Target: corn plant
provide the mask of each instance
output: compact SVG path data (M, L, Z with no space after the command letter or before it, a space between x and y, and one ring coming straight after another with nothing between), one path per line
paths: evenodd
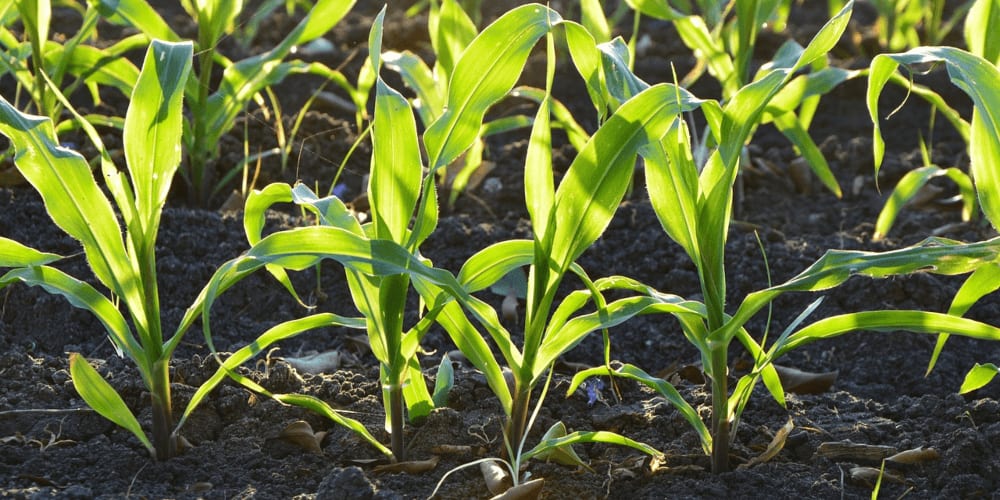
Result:
M265 266L287 286L284 268L301 269L327 257L344 263L355 304L365 318L343 323L366 327L386 388L386 414L392 439L391 450L377 443L359 426L352 427L386 454L402 459L403 405L411 419L426 413L436 402L427 389L416 356L422 336L435 320L446 327L459 346L486 375L509 415L512 401L499 365L465 313L492 334L517 370L519 405L529 405L532 386L561 351L522 365L510 338L492 307L471 295L498 280L517 262L532 262L532 242L509 242L484 251L467 264L461 281L446 271L430 268L417 250L436 225L437 209L434 178L438 170L446 167L476 141L487 109L511 91L534 43L561 21L556 12L539 5L526 5L510 11L481 32L464 52L451 79L446 110L422 136L431 167L423 174L413 114L407 101L378 77L376 84L372 171L369 191L372 219L362 227L335 196L321 199L302 186L273 185L248 198L247 234L253 246L246 254L222 267L205 291L204 326L209 344L208 309L218 294L250 272ZM574 178L591 178L583 170L596 164L619 169L613 179L599 194L620 200L632 166L625 168L639 147L641 126L630 122L619 137L618 128L632 116L618 116L601 136L611 136L627 144L603 152L599 138L589 141L587 157L574 170ZM597 236L611 218L605 204L618 204L597 195L585 199L603 204L600 209L580 198L558 210L583 212L589 222L580 241L557 248L564 268L553 271L559 278L540 278L548 298L539 297L548 315L558 282L569 267L583 273L571 263ZM263 209L278 201L293 201L316 215L320 225L281 232L260 239ZM604 441L630 445L652 454L656 450L621 437L598 433L569 433L536 446L535 455L572 442ZM546 96L533 141L539 181L552 178L551 161L541 159L547 145L549 100ZM415 288L427 309L415 325L403 332L402 313L409 285ZM324 402L300 395L273 395L277 400L306 406L339 421L346 421ZM281 337L262 338L222 363L228 371ZM373 28L370 44L371 68L380 68L381 15ZM644 116L639 110L662 100L664 89L629 107L633 114ZM563 350L578 342L586 332L578 332L574 338L559 338ZM582 228L560 226L558 242ZM495 63L483 69L480 63L488 54ZM540 346L535 345L525 354L537 358ZM513 438L522 443L523 421ZM248 387L253 387L245 378L226 372ZM622 315L614 315L613 321L623 321Z
M778 402L784 405L783 391L771 363L782 354L809 342L857 330L908 330L931 333L937 324L949 331L979 338L997 339L1000 329L942 314L917 311L887 311L848 313L800 326L819 301L803 312L766 352L743 327L750 318L784 292L821 291L838 285L854 275L882 276L927 270L947 274L965 273L996 257L996 241L970 245L934 239L911 248L881 254L849 251L831 251L799 275L786 282L748 295L731 316L725 312L726 281L724 255L737 168L741 146L768 104L791 79L796 71L827 52L841 35L850 13L850 4L822 28L807 48L768 65L766 72L722 106L711 100L700 105L719 144L699 172L686 122L677 120L646 155L646 174L652 205L665 231L694 260L705 301L697 302L651 290L646 294L679 320L684 336L701 351L702 366L712 386L712 413L708 426L669 382L650 376L636 366L599 367L577 373L568 391L573 391L591 375L611 375L635 379L653 388L674 404L699 435L704 451L711 455L713 472L728 471L729 443L755 382L762 380ZM731 395L728 385L728 350L733 339L738 339L755 359L755 370L739 380Z
M49 0L19 0L6 3L0 10L0 74L10 74L17 82L18 94L14 99L14 104L34 113L53 119L59 129L74 127L72 120L62 121L63 106L56 94L72 95L81 88L87 89L95 103L100 103L99 87L115 88L127 96L131 93L139 72L138 68L123 56L126 52L147 46L148 41L142 36L128 37L105 49L86 44L96 37L99 14L96 8L76 5L83 19L80 29L71 37L62 43L49 39L52 6ZM92 115L86 118L93 123L116 124L121 128L120 117L108 117ZM19 20L23 31L19 38L11 26ZM21 91L26 95L26 99L20 99Z
M547 42L549 61L546 88L533 123L526 160L525 196L535 238L500 242L475 253L463 266L457 277L468 294L487 289L521 267L529 267L526 311L523 320L523 343L519 347L492 308L480 304L473 308L463 299L446 304L436 318L470 362L485 374L488 384L498 398L506 416L502 455L515 464L528 458L524 453L533 391L558 357L582 341L589 333L621 323L635 313L634 302L648 300L637 296L605 304L602 293L610 289L629 289L631 282L622 278L591 279L574 261L603 233L631 181L637 153L655 136L662 133L683 112L697 108L697 100L680 87L664 84L650 88L618 108L584 144L556 190L551 159L551 118L554 108L550 92L554 76L554 43L550 33ZM512 87L532 45L555 26L564 30L579 71L590 82L599 82L600 56L591 36L582 25L561 19L555 12L535 4L510 11L493 25L501 37L485 30L464 52L453 72L445 114L424 133L432 171L445 165L465 148L433 147L444 135L442 121L457 110L469 109L486 94L500 98ZM546 441L546 446L561 446L574 442L598 441L622 444L650 452L650 448L608 432L576 432ZM579 276L589 289L569 296L557 302L558 287L569 273ZM463 146L476 140L478 128L473 126L463 130ZM483 75L484 54L493 54L488 74ZM580 309L592 301L600 311L583 314ZM504 366L512 371L510 386L503 374ZM499 358L492 353L487 337L499 352ZM517 35L517 46L510 42L512 34ZM512 22L526 23L514 30Z
M949 18L944 18L946 2L942 0L876 0L871 2L878 14L876 25L880 46L892 51L897 51L924 45L940 45L949 34L963 19L974 1L970 0L963 2L953 9Z
M291 259L271 251L271 241L303 239L298 261L332 258L344 263L354 304L364 317L342 322L346 326L366 328L374 356L379 360L385 398L386 420L391 439L390 449L382 445L358 422L345 420L324 402L299 395L274 395L278 400L302 405L348 425L393 459L405 458L403 435L405 415L411 420L423 417L443 399L433 397L425 383L417 356L421 340L450 296L468 296L449 272L431 268L419 253L419 247L437 225L436 171L459 155L464 148L454 146L454 140L466 141L465 148L476 138L467 134L480 128L486 108L505 94L493 88L485 89L487 96L477 95L467 108L458 107L444 118L448 132L437 136L424 134L427 151L445 151L451 158L438 161L437 168L424 172L413 111L407 100L377 75L382 65L381 40L383 10L372 27L368 66L374 70L376 91L372 138L373 152L369 185L370 221L362 226L335 195L321 199L303 185L274 184L251 194L247 201L245 221L247 236L252 246L239 269L255 269L265 265L289 289L287 274L280 265ZM320 225L261 237L264 211L277 202L293 202L316 216ZM427 308L418 323L404 329L403 315L411 285L417 288ZM509 36L509 29L531 30L522 14L519 25L516 20L483 31L481 44ZM371 251L369 261L362 265L342 250L349 242ZM221 271L210 285L220 284L206 296L209 306L232 278ZM274 336L253 345L253 354L281 337ZM225 366L233 366L247 359L240 354L223 361ZM319 241L326 246L315 246L313 233L330 234ZM318 248L310 256L309 247ZM206 335L211 338L206 322Z
M460 57L478 33L476 26L457 0L442 0L441 4L431 1L428 19L428 26L432 45L436 57L433 67L429 67L420 57L409 51L398 52L392 51L386 53L383 58L387 67L399 73L408 87L414 90L416 96L412 101L424 126L429 126L443 114L447 103L450 80ZM448 205L453 206L458 197L466 188L472 176L482 165L486 138L493 135L531 126L531 118L524 115L514 115L498 118L484 123L477 139L460 160L441 172L441 182L450 188ZM567 108L557 101L552 101L556 111L556 122L565 130L570 141L577 148L581 148L588 135L575 120ZM510 92L511 97L519 97L539 102L543 93L536 89L528 87L519 87Z
M921 136L922 167L906 173L898 182L878 217L875 228L874 239L881 239L890 231L896 218L908 201L914 198L928 181L937 177L947 177L958 187L962 202L962 221L969 221L978 208L974 186L971 177L957 167L941 167L934 164ZM976 0L972 5L964 27L966 44L970 53L996 65L1000 64L1000 43L986 34L1000 28L1000 4L995 0ZM969 123L964 119L937 94L927 88L913 84L912 77L908 79L893 71L877 75L876 83L887 77L891 81L925 98L931 104L933 113L942 113L953 125L967 145L970 140ZM920 71L916 66L906 65L911 73ZM933 120L930 125L933 130Z
M188 199L191 204L205 206L226 186L214 177L209 168L217 156L219 139L232 128L237 117L253 101L263 102L259 95L265 88L277 84L290 74L314 74L329 79L349 93L358 109L363 109L368 96L359 94L357 90L341 73L317 62L307 63L300 60L287 60L297 46L322 36L340 21L354 5L354 0L319 0L308 12L303 20L277 45L264 53L238 61L230 61L217 51L218 42L230 32L242 8L242 1L199 0L182 2L198 27L198 67L184 87L190 112L187 116L185 140L186 166L180 172L188 190ZM134 27L149 37L168 40L180 40L146 0L95 0L103 16L111 22ZM224 68L218 88L213 91L212 74L216 64Z
M875 125L873 139L876 169L880 166L884 155L884 144L878 116L878 98L886 81L901 65L944 64L951 81L972 99L974 106L968 143L971 177L975 184L975 192L984 215L996 230L1000 217L1000 179L996 165L1000 152L1000 119L996 116L1000 106L1000 71L994 61L1000 48L992 48L992 59L986 59L973 53L950 47L922 47L900 54L886 54L877 56L872 62L867 101L870 115ZM980 298L1000 288L1000 267L995 263L987 263L976 269L959 289L949 309L950 314L961 315L968 311ZM983 379L984 374L989 374L989 364L973 368L963 389L988 382L990 377ZM927 369L928 373L932 370L948 337L946 332L939 337ZM983 45L970 44L970 49L986 53Z
M14 267L0 278L0 287L19 281L65 297L73 305L90 311L103 323L116 350L135 363L150 394L152 411L152 441L147 438L138 421L116 392L79 353L70 354L70 372L74 386L87 404L100 414L134 434L157 460L167 459L176 453L168 364L186 329L198 316L198 304L193 305L172 336L165 339L161 322L155 259L155 245L162 210L176 169L180 162L182 88L191 66L192 44L154 41L150 46L134 88L125 120L123 137L128 176L117 170L106 150L102 150L101 167L109 191L125 224L123 239L114 206L103 193L83 156L60 146L50 119L21 113L0 97L0 131L14 143L16 167L40 194L51 217L59 227L82 244L85 257L98 282L112 293L109 298L89 283L48 265L60 257L36 251L7 239L0 239L1 267ZM95 144L101 144L94 128L85 126ZM119 301L124 305L129 321L118 308Z
M722 103L733 99L738 91L749 83L759 81L770 72L765 65L755 76L750 73L750 63L760 30L777 17L780 25L782 18L787 17L787 4L781 1L738 1L722 0L698 2L697 14L690 2L671 2L667 0L628 0L628 4L639 13L672 22L683 42L698 56L699 64L681 83L685 85L692 83L706 71L719 82L722 88ZM771 123L788 139L827 189L840 198L842 192L825 158L807 132L822 96L844 81L859 76L859 72L830 67L826 58L815 58L809 65L810 72L797 77L782 89L781 94L768 102L768 108L755 125ZM794 41L788 41L774 54L775 61L801 50ZM627 54L619 49L619 57ZM752 138L752 132L746 139Z

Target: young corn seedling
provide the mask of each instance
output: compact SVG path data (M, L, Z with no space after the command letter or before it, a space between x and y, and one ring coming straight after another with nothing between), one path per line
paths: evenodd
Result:
M979 205L986 219L996 229L1000 220L1000 172L997 168L997 162L1000 157L1000 119L997 115L1000 105L1000 70L995 62L1000 52L1000 46L988 47L970 38L970 49L988 55L991 60L960 49L949 47L922 47L900 54L882 54L872 60L867 100L870 116L874 125L873 140L876 170L884 158L884 146L878 112L878 98L886 82L901 66L936 64L944 64L951 81L970 97L974 105L968 140L969 168ZM995 262L987 262L977 268L962 285L953 300L948 312L959 316L965 313L982 297L1000 288L1000 266ZM968 374L962 393L986 384L996 372L990 365L978 365ZM928 366L928 374L933 368L949 336L946 332L940 335Z
M190 113L186 115L185 142L186 165L180 172L187 186L189 203L205 207L219 194L229 176L225 174L216 179L211 164L217 158L219 141L234 125L236 118L252 101L263 102L260 93L267 87L275 85L291 74L314 74L328 79L346 91L359 109L363 109L367 100L341 73L317 62L308 63L290 58L298 46L322 36L340 21L354 5L354 0L320 0L313 5L304 18L279 44L264 53L237 61L230 61L217 51L218 42L231 31L243 5L243 1L193 0L182 2L199 29L197 43L198 67L184 87ZM98 7L107 21L133 27L153 39L180 40L146 0L98 0ZM213 91L212 74L217 64L224 68L218 88Z
M686 86L698 79L705 70L722 86L721 100L725 103L733 99L739 90L750 83L759 82L770 72L767 65L752 76L750 63L759 33L773 19L787 17L785 2L716 0L698 3L700 14L695 14L689 2L683 2L686 7L676 7L666 0L628 0L628 4L638 12L655 18L672 22L684 44L697 54L700 63L681 83ZM774 125L793 145L825 187L838 197L843 194L824 156L809 135L808 130L822 96L844 81L859 76L859 72L830 67L825 56L810 62L808 73L797 76L772 99L754 127L769 123ZM774 61L791 56L802 49L793 41L788 41L775 54ZM605 49L605 54L626 57L627 51ZM845 9L840 11L850 13L853 2L847 2ZM704 141L709 147L712 137L707 132ZM748 142L754 136L752 131L746 138Z
M448 103L449 83L455 70L455 66L479 31L457 0L442 0L440 7L436 1L431 2L428 18L429 31L436 58L434 65L430 67L417 55L409 51L398 52L390 51L383 55L385 65L400 74L405 84L417 94L412 103L425 127L435 122L444 112ZM523 115L513 115L499 118L483 123L479 136L460 159L441 171L441 183L449 187L448 205L453 206L458 197L466 188L477 171L482 167L486 144L485 139L489 136L531 126L531 117ZM588 135L576 121L565 106L553 100L556 122L565 130L570 141L577 149L581 148ZM544 93L538 89L527 87L519 87L510 92L510 96L540 101Z
M535 5L514 9L494 24L503 35L497 38L488 29L465 51L454 72L445 116L457 108L450 103L468 102L489 85L491 95L502 97L513 85L532 45L547 33L548 60L547 87L534 121L525 166L525 196L535 238L500 242L478 252L465 263L457 277L468 294L485 290L524 266L529 268L522 342L519 347L492 308L472 307L461 301L447 303L436 317L471 363L484 373L489 385L499 399L506 416L503 456L513 463L523 459L533 391L550 370L557 358L581 342L591 332L617 325L643 309L636 304L667 308L641 296L605 303L602 292L612 289L632 290L634 283L619 277L592 281L575 261L603 232L630 184L638 152L662 135L683 112L694 110L699 102L684 90L666 83L652 87L620 106L584 145L556 190L551 157L551 128L552 100L549 92L554 76L554 43L550 32L554 26L564 29L580 72L587 78L598 76L599 55L591 37L581 25L560 19L554 11ZM634 447L650 454L651 448L610 432L576 432L543 441L547 451L576 442L610 442ZM439 135L439 120L425 134L432 166L448 165L440 150L458 154L460 149L430 147ZM558 287L569 273L578 276L588 288L557 301ZM481 47L499 61L483 76ZM464 132L466 145L476 139L476 128L470 127ZM591 301L599 309L586 314L580 310ZM491 339L500 356L494 355L485 337ZM510 368L512 381L505 379L503 367ZM464 312L471 312L485 336ZM519 46L506 41L514 33ZM514 29L509 23L516 23L524 28Z
M519 40L511 33L524 33L532 43L521 42L501 57L497 66L485 72L468 62L459 73L466 79L460 88L449 88L451 102L466 104L450 106L424 134L424 147L430 154L432 167L424 172L415 120L409 102L377 76L382 64L381 39L383 13L378 16L370 34L369 66L375 71L375 111L372 136L373 152L369 185L370 221L362 226L337 197L319 198L303 185L273 184L248 197L245 221L247 235L252 247L247 255L222 268L206 290L206 308L232 282L265 265L286 287L290 287L284 268L300 269L323 258L336 259L344 264L353 299L363 318L344 319L341 325L366 328L374 356L379 360L384 390L387 426L391 437L390 449L378 443L359 423L344 419L324 402L299 395L273 395L280 401L300 404L350 425L378 448L395 459L405 458L404 418L419 419L441 402L428 391L417 356L420 342L444 306L456 299L474 311L495 315L467 293L451 274L429 266L418 250L437 224L437 197L434 176L474 142L488 107L503 97L512 86L533 42L548 30L547 8L532 6L516 9L482 32L467 50L481 61L484 54L496 54L495 46L508 46L511 40ZM293 202L317 216L318 225L261 237L265 209L278 202ZM415 325L403 327L404 310L411 285L417 290L427 309ZM251 347L224 361L224 366L236 366L283 336L262 336ZM211 340L206 319L206 337ZM288 335L299 332L288 328Z
M916 197L922 188L933 178L947 176L958 188L962 202L962 221L969 221L977 210L976 191L972 178L956 167L943 168L934 164L921 137L921 150L924 166L907 173L898 182L876 221L874 239L881 239L890 231L897 216L909 201ZM1000 6L993 0L978 0L973 2L964 27L965 40L970 54L978 56L995 65L1000 64L1000 43L985 34L1000 28ZM873 75L873 81L884 85L884 78L924 97L932 106L935 113L940 112L951 122L966 143L970 144L970 124L965 120L938 95L929 89L912 83L912 77L908 79L893 71ZM907 65L911 74L920 70Z
M709 100L700 105L719 144L702 170L697 167L686 122L676 121L645 154L646 174L652 205L666 233L681 246L696 265L705 301L695 302L650 290L647 296L662 305L656 310L675 315L686 338L700 350L703 368L712 386L712 413L708 426L669 382L651 376L631 364L613 370L605 365L578 373L568 391L573 391L592 375L614 375L637 380L658 391L677 408L699 434L704 451L711 455L713 473L729 470L729 442L756 382L761 378L776 400L784 405L784 395L772 362L783 353L812 341L856 330L909 330L931 334L937 324L950 332L994 340L1000 332L997 328L943 314L914 311L885 311L850 313L823 319L799 328L818 301L801 314L766 352L743 327L749 319L783 293L795 291L821 291L838 285L854 275L883 276L929 270L945 274L961 274L997 257L996 242L966 245L935 239L914 247L883 254L833 250L797 276L784 283L748 295L732 316L725 311L726 282L724 255L740 148L766 107L799 69L827 53L842 33L849 15L849 6L825 25L805 49L773 62L755 82L740 89L724 106ZM738 339L755 359L755 370L740 379L731 394L728 385L728 350L733 339Z
M60 257L41 253L7 239L0 239L0 267L14 267L0 278L0 287L19 281L64 296L72 305L91 311L105 327L116 349L135 363L150 394L152 411L152 440L148 439L135 416L114 389L79 353L70 354L70 372L74 386L87 404L100 414L134 434L157 460L173 457L177 449L173 428L169 367L170 360L186 329L198 317L199 303L193 305L172 336L165 338L161 322L156 270L155 246L162 209L181 156L183 85L191 68L192 44L154 41L150 46L134 88L124 124L124 154L127 165L127 176L118 171L102 147L101 170L125 226L124 240L113 205L103 193L83 156L60 146L50 119L21 113L0 97L0 132L9 138L16 152L15 165L40 194L51 217L59 227L82 244L85 257L98 282L110 291L111 298L101 293L94 286L48 265ZM101 143L94 129L83 124L96 145ZM119 300L127 312L129 321L118 308Z
M953 29L961 22L973 3L973 0L966 0L951 11L951 18L944 18L946 0L876 0L871 2L878 14L876 26L880 46L891 51L898 51L925 45L940 45Z
M82 88L88 90L95 104L100 103L99 87L115 88L127 96L131 94L140 70L123 55L128 52L144 47L149 43L144 36L130 36L104 49L85 44L96 36L97 23L100 17L97 9L89 4L85 10L78 5L82 19L81 27L72 37L61 43L50 39L52 6L49 0L17 0L6 2L0 9L0 75L9 74L16 80L18 88L13 104L21 109L48 117L56 124L57 130L76 127L74 119L62 120L63 105L56 94L71 96ZM91 115L85 118L92 123L110 124L121 128L121 118ZM13 28L15 21L20 23L21 38ZM23 90L25 99L20 98Z

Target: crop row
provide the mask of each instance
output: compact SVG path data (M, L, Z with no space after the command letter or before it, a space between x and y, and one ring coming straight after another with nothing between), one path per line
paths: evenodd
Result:
M18 84L19 96L0 98L0 133L9 138L15 166L41 196L53 221L80 244L102 290L51 265L63 258L0 237L0 287L16 282L42 287L99 317L119 352L136 363L152 399L151 439L119 395L80 354L70 354L71 381L88 406L131 433L160 461L177 454L181 428L197 406L227 378L283 403L303 406L351 429L393 460L405 460L404 426L445 403L452 375L446 358L431 389L418 359L424 334L439 326L486 379L506 414L503 448L497 451L516 488L523 461L553 456L580 442L615 443L658 457L656 446L606 431L569 431L557 423L531 448L526 439L551 381L553 363L594 331L604 334L605 363L574 375L569 392L595 376L628 378L648 386L670 401L696 431L716 473L728 470L728 443L754 387L761 382L782 406L786 399L773 362L796 347L849 332L901 330L938 335L938 353L949 334L1000 341L1000 328L961 317L977 300L1000 287L1000 239L964 242L934 238L906 248L878 253L831 250L793 279L759 289L726 311L725 248L741 163L747 161L746 146L760 125L772 124L789 139L827 188L839 195L837 180L807 131L821 96L846 79L868 78L868 106L874 127L875 165L884 156L877 99L888 82L905 86L939 110L968 142L969 172L927 166L900 181L879 221L878 232L885 235L899 209L931 176L948 175L962 188L966 219L979 211L995 226L1000 218L1000 43L986 34L1000 24L1000 2L971 1L965 29L967 49L922 45L901 53L877 55L867 70L847 70L831 66L827 56L846 29L855 4L831 2L831 18L804 47L790 40L753 73L750 62L758 32L768 23L784 23L789 2L703 2L627 1L634 13L671 21L684 43L697 53L722 90L721 99L699 99L680 81L647 83L632 72L636 45L612 34L598 1L582 1L580 24L536 3L507 11L481 32L457 0L430 1L430 36L437 60L430 66L412 52L382 51L383 10L372 22L365 65L353 80L323 64L289 60L296 47L325 35L353 7L353 1L319 0L280 44L256 56L233 62L214 50L240 12L240 2L185 1L198 27L197 42L182 41L144 0L94 0L85 7L80 32L64 42L49 41L50 2L17 0L0 11L3 70ZM320 196L305 185L272 184L248 194L242 219L250 249L220 266L172 333L163 332L154 251L160 216L176 177L184 180L191 203L208 203L227 179L214 184L206 172L220 139L250 102L264 102L272 87L293 72L321 75L348 92L371 141L367 218L361 219L336 196ZM465 162L452 194L481 162L487 134L519 127L531 129L524 170L524 197L532 228L532 239L501 241L478 251L455 273L437 267L419 249L439 222L438 178L455 162ZM380 368L389 445L323 400L300 394L273 394L236 370L273 343L327 325L365 330ZM297 297L288 275L328 259L342 263L357 317L322 311L275 326L233 353L216 352L211 342L211 308L221 293L262 268ZM591 277L576 260L601 236L633 181L637 163L643 167L651 204L665 232L693 261L703 292L700 300L686 299L624 276ZM769 344L743 327L782 293L827 291L854 276L883 277L917 272L968 276L947 314L915 310L863 311L812 320L819 298ZM712 391L711 417L706 422L670 383L631 365L610 362L608 329L639 315L673 315L687 340L697 348ZM218 366L175 421L170 390L169 361L184 335L198 319ZM600 126L590 134L552 94L557 62L568 59L584 83ZM968 122L932 90L913 84L898 69L944 64L952 82L972 98L974 110ZM513 294L524 298L523 332L511 332L477 292L527 273ZM66 96L78 88L115 89L131 98L125 117L80 115ZM262 236L266 211L276 203L293 203L310 215L313 224ZM535 115L486 121L490 107L514 93L538 103ZM557 186L552 161L553 128L562 128L577 153ZM536 44L545 46L545 88L515 87ZM87 45L99 22L129 25L139 33L102 49ZM728 353L735 340L754 357L753 369L729 387ZM100 153L91 161L61 145L58 134L81 129ZM113 126L122 132L125 166L121 169L102 142L96 126ZM995 365L976 365L962 390L983 386L998 372ZM409 99L382 79L383 69L397 72L416 97ZM408 326L403 320L411 293L420 299L419 319ZM584 288L560 295L560 284L572 274ZM122 54L148 45L140 68ZM210 91L214 67L222 68L218 88ZM702 131L688 115L701 113ZM932 19L941 12L918 10Z

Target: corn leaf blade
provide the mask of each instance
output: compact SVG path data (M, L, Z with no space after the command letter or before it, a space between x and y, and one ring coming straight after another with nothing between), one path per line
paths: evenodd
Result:
M71 380L76 390L88 405L105 418L135 435L146 448L152 457L156 455L152 444L144 433L139 423L120 396L114 389L89 363L80 353L70 353L69 361Z

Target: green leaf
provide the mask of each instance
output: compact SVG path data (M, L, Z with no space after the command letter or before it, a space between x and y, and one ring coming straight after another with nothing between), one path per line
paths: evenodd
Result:
M574 317L562 325L557 322L550 323L539 350L532 374L534 381L543 375L546 368L560 356L580 343L590 332L618 325L637 315L655 312L677 314L701 314L688 303L667 303L651 297L640 296L621 299L612 302L595 312Z
M625 364L614 370L610 370L606 367L597 367L581 371L575 374L567 391L567 396L573 394L584 380L594 376L615 376L634 380L656 391L677 409L699 435L703 450L706 454L710 454L712 438L707 427L693 407L683 399L677 390L667 381L652 376L634 365Z
M587 91L598 114L598 123L602 122L608 110L608 97L605 88L602 83L601 58L601 52L597 49L595 40L585 27L571 21L564 21L562 25L565 31L566 41L574 65L586 84ZM583 148L574 146L578 151Z
M660 140L679 114L696 108L701 102L687 91L668 84L660 84L649 88L622 105L594 135L572 163L556 191L554 204L543 237L543 253L549 257L551 267L558 273L564 272L597 238L607 227L630 182L637 154L642 147Z
M447 406L450 392L454 385L454 369L451 361L447 353L443 355L436 374L436 378L432 398L434 406L439 408Z
M184 86L191 69L193 50L191 42L172 43L153 40L146 55L142 70L131 97L123 133L124 149L136 202L140 234L131 234L140 249L152 253L155 242L162 208L166 201L174 175L181 161L182 105Z
M506 95L513 87L520 75L531 49L540 37L548 33L553 25L562 20L556 12L544 6L535 4L518 7L510 10L481 32L466 48L456 66L450 82L446 110L424 133L424 141L429 159L428 165L432 172L451 163L475 141L478 136L487 109Z
M440 82L449 82L451 75L458 60L477 34L476 26L456 0L443 0L439 9L434 4L428 17L431 43L436 57L435 68Z
M578 466L583 467L589 470L590 468L579 456L569 443L557 446L548 446L534 454L532 458L543 460L569 466ZM543 443L554 443L558 440L564 440L568 435L567 429L565 425L562 421L558 421L545 432L540 440Z
M953 299L947 314L960 316L965 314L978 300L1000 288L1000 266L996 263L990 263L978 267L964 282ZM942 333L938 337L932 356L928 364L926 375L931 372L949 336L947 333Z
M75 307L90 311L103 324L116 348L120 349L131 359L147 371L143 375L151 369L151 360L147 360L142 346L137 343L127 322L114 303L87 283L72 277L57 269L47 266L34 266L10 270L0 278L0 289L16 280L31 286L40 286L49 293L62 295Z
M40 194L53 221L68 234L81 242L88 262L99 280L123 298L129 307L136 307L137 317L145 318L139 292L138 277L128 257L114 211L94 179L89 166L82 156L75 152L60 146L49 119L21 113L0 96L0 131L10 139L16 151L15 164L22 174Z
M645 156L645 172L651 205L661 225L669 237L680 245L694 262L700 262L700 255L697 225L698 168L692 154L691 142L687 124L684 120L677 120L660 143L649 147Z
M19 267L38 266L50 263L63 258L58 255L39 251L7 238L0 237L0 267Z
M967 48L973 54L980 56L996 65L1000 65L1000 39L990 35L1000 28L1000 4L995 0L975 0L966 16L964 34Z
M115 390L79 353L70 353L69 362L71 379L74 387L87 404L102 416L135 435L147 449L151 456L155 456L155 451L152 444L147 438L135 417Z
M152 39L158 39L172 41L180 41L181 39L167 24L146 0L88 0L91 4L96 6L103 18L109 22L120 25L131 25Z
M900 64L909 66L928 64L944 63L952 82L966 93L972 100L975 108L969 137L970 168L984 213L994 226L1000 221L1000 173L992 165L996 158L1000 158L1000 118L997 111L1000 107L1000 71L994 64L960 49L949 47L920 47L901 54L883 54L875 57L871 65L867 100L870 116L874 124L873 141L876 168L881 164L884 153L884 147L878 115L878 98L884 85L892 76Z
M1000 368L991 363L983 364L976 363L974 367L968 372L963 382L959 391L962 395L980 388L984 386L1000 373Z
M544 440L530 450L522 454L520 458L522 461L537 457L541 454L548 453L556 450L568 448L573 444L586 443L603 443L629 447L658 458L663 454L648 444L635 441L615 433L606 431L592 431L588 432L579 431L560 437Z
M376 85L375 112L373 120L372 148L373 156L368 191L375 230L375 237L403 243L420 194L423 167L418 142L415 121L409 105L405 98L379 78Z
M322 313L282 323L271 328L259 336L251 343L239 349L224 360L220 360L220 366L212 376L199 386L186 407L182 416L174 430L174 434L178 433L180 429L197 406L224 380L228 377L232 377L236 369L262 352L266 352L271 345L277 342L291 338L307 331L319 328L333 326L340 326L357 329L365 329L365 323L363 318L348 318L329 313ZM213 348L213 354L217 354Z
M445 86L438 85L431 70L418 56L408 51L398 52L388 51L382 54L382 60L386 67L398 73L407 87L414 91L419 102L419 107L415 101L414 106L418 110L421 120L425 126L437 119L444 110L446 97L443 93Z
M552 161L552 146L550 121L551 97L547 92L545 97L542 101L534 121L529 141L527 155L525 161L524 183L526 204L536 238L541 237L545 232L552 208L555 194Z
M826 187L838 198L842 198L842 191L824 156L809 134L807 129L796 115L792 112L774 117L774 124L792 143L798 152L805 159L812 170Z
M928 165L908 172L898 181L889 198L880 213L876 222L873 240L881 240L890 230L898 214L911 199L916 196L923 186L933 178L945 175L955 176L960 179L965 178L962 182L962 191L964 196L970 195L975 196L971 181L964 173L957 169L943 169L934 165Z
M611 40L611 28L605 15L600 0L581 0L580 4L581 16L581 24L601 43L606 42Z
M139 70L134 64L119 53L86 45L81 45L74 48L70 57L66 58L67 54L63 47L56 45L53 50L47 50L45 55L46 61L53 66L64 59L69 73L80 77L87 83L113 87L127 96L131 94L139 75Z
M847 333L861 330L884 331L896 331L903 330L918 333L936 334L942 332L983 340L1000 340L1000 328L976 321L947 314L922 311L902 310L869 311L839 315L817 321L797 331L790 336L787 343L775 351L773 358L777 358L790 351L817 340L831 338Z

